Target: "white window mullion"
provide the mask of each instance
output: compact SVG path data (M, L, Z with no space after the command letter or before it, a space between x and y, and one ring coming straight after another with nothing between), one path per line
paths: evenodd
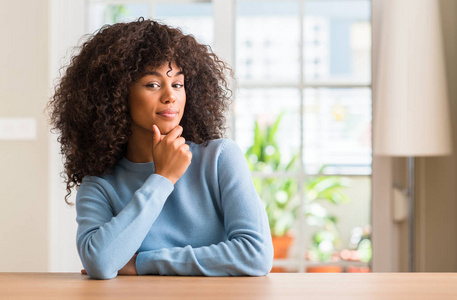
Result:
M213 49L218 56L231 67L234 68L235 64L235 20L236 16L235 14L236 0L213 0L214 35L214 49ZM235 120L234 115L233 104L226 116L227 122L227 137L235 139L235 128L234 124ZM230 79L229 83L229 87L234 94L235 88L234 82Z
M305 272L306 264L305 258L307 245L307 241L304 239L305 235L306 221L304 215L300 212L303 212L305 207L305 201L304 184L306 177L303 158L304 140L304 107L304 67L305 58L304 57L304 31L303 33L305 9L304 1L300 1L299 6L299 31L300 37L299 36L300 45L299 47L300 83L300 148L299 153L300 171L298 188L299 188L300 209L299 218L299 231L298 235L299 255L299 261L298 272Z

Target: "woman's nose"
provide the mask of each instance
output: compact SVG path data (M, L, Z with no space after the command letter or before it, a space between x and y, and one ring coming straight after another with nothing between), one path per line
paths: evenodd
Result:
M175 96L171 87L165 89L161 99L164 104L170 103L174 103L176 100L176 96Z

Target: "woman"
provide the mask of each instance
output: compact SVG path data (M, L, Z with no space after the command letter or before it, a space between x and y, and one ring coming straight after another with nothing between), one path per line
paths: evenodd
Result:
M239 275L263 276L271 270L273 254L270 232L265 211L256 192L243 154L233 141L221 138L224 127L224 113L229 103L227 83L224 73L228 68L208 47L197 43L193 37L154 21L141 19L137 21L106 26L84 43L79 54L73 57L50 103L52 124L59 132L67 186L66 202L74 186L78 188L76 198L77 224L77 248L87 274L92 278L109 279L121 275L143 275L147 274L224 276Z

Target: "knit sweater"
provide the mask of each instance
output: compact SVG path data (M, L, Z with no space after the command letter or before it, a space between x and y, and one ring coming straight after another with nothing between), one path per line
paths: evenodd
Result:
M116 277L120 269L137 253L135 265L139 275L151 275L260 276L266 275L271 269L273 257L272 242L265 209L256 191L243 153L233 141L226 139L209 141L207 146L188 142L192 156L192 162L184 174L174 185L166 178L154 173L154 163L134 163L123 157L110 174L84 177L76 197L77 224L77 249L83 265L90 277L100 279L110 279Z

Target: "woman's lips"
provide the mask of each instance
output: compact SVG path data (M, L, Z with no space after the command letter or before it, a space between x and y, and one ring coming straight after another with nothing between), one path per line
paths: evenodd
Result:
M178 113L177 109L169 108L158 112L157 113L157 114L163 117L171 119L176 117Z

